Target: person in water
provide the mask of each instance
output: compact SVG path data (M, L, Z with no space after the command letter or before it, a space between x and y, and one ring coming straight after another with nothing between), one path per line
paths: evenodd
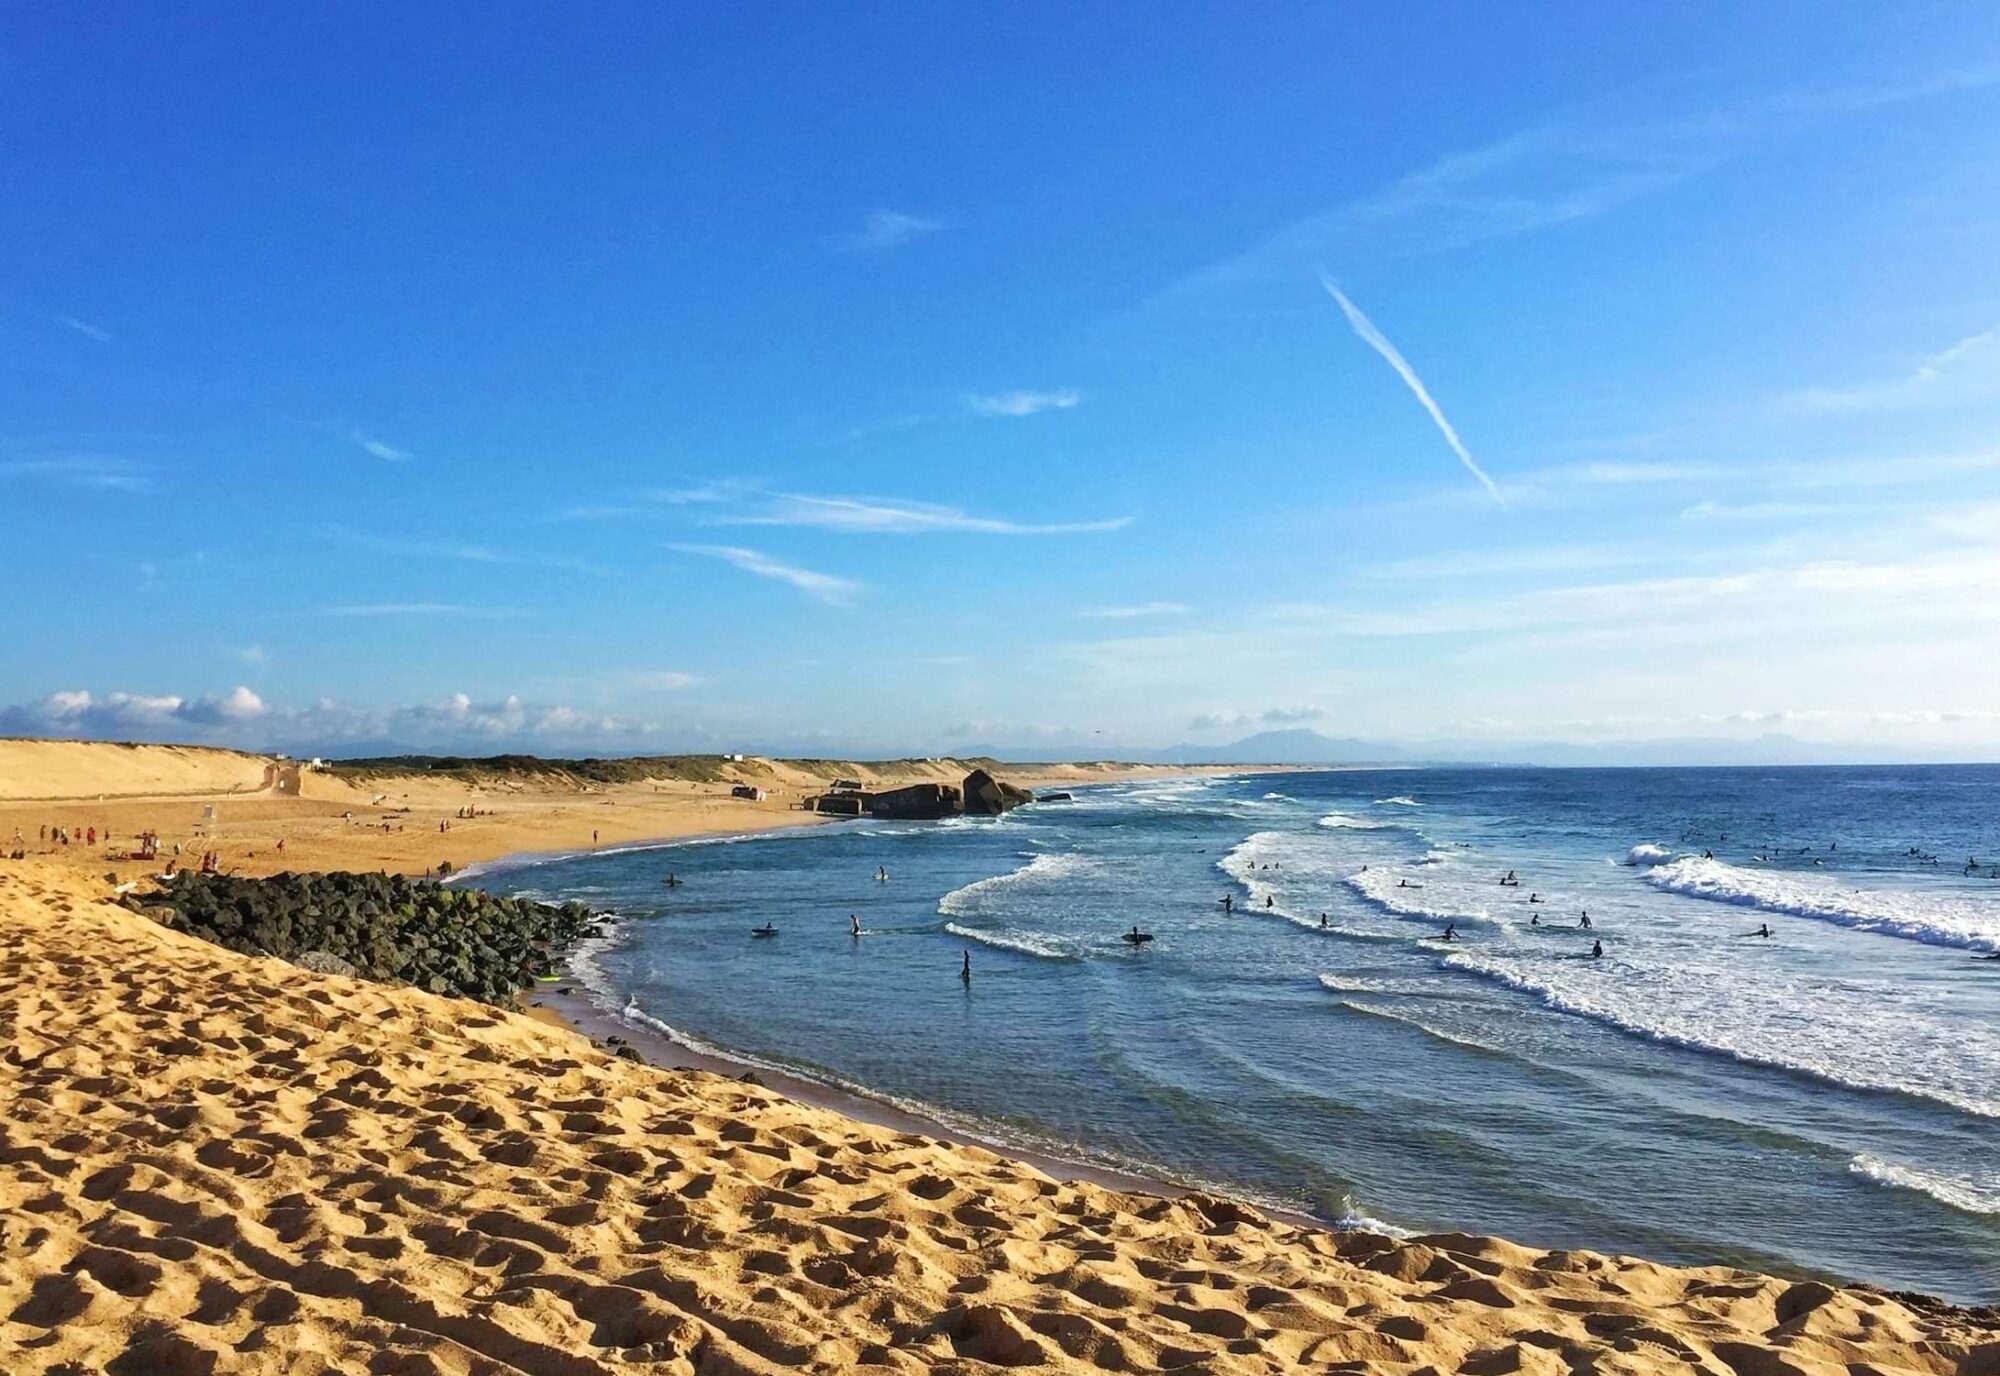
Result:
M963 951L963 959L960 978L962 982L969 985L972 977L969 949Z
M875 877L878 882L888 882L889 876L886 867L878 866L878 870Z
M1448 923L1447 927L1442 935L1441 939L1448 942L1458 940L1455 930L1455 923Z
M1328 915L1323 911L1319 918L1319 924L1320 929L1327 929L1329 925Z
M1587 910L1582 912L1579 926L1584 929L1589 929L1592 925Z
M1225 895L1221 900L1221 905L1226 913L1233 912L1233 897L1229 895Z
M850 914L851 935L857 939L862 933L861 925L858 920L858 915Z
M1266 901L1264 906L1267 910L1274 906L1274 896L1267 895Z
M1603 957L1603 949L1601 944L1601 940L1594 940L1591 954L1591 958L1595 959Z
M1760 928L1753 935L1767 939L1772 937L1773 933L1767 924L1760 924Z
M1531 926L1539 926L1539 914L1535 914L1531 916Z
M1538 904L1543 900L1540 900L1538 893L1532 892L1528 901L1531 904Z

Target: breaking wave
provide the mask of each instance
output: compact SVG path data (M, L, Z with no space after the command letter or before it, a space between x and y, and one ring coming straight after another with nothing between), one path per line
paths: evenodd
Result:
M1917 1191L1961 1212L1980 1215L2000 1215L2000 1172L1985 1172L1981 1178L1968 1180L1885 1161L1863 1152L1851 1159L1847 1167L1851 1173L1883 1186Z
M1879 890L1841 889L1824 880L1792 873L1750 871L1719 861L1690 857L1652 868L1645 878L1657 888L1683 896L1816 920L1893 937L1936 945L1986 951L2000 950L2000 905L1962 898Z

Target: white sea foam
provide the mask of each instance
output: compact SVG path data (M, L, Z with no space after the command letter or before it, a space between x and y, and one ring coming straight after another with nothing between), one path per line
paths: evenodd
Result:
M1331 992L1370 995L1396 995L1425 997L1436 996L1441 991L1437 986L1414 980L1357 976L1323 972L1317 977L1320 984Z
M1407 796L1399 795L1393 797L1375 800L1377 805L1389 805L1407 807L1420 807L1424 805L1417 800Z
M1960 1212L1982 1215L2000 1215L2000 1171L1988 1170L1968 1179L1884 1161L1865 1152L1852 1158L1847 1166L1850 1172L1884 1186L1918 1191Z
M1532 960L1461 948L1443 956L1442 965L1491 979L1540 999L1545 1006L1654 1041L1799 1073L1853 1089L1899 1093L1933 1100L1982 1117L2000 1117L1993 1070L2000 1065L2000 1039L1957 1025L1897 1014L1888 990L1832 990L1806 979L1782 985L1767 975L1748 989L1723 967L1637 965L1612 956L1601 961L1559 956Z
M1664 864L1672 859L1672 852L1664 847L1650 843L1642 843L1631 847L1623 863L1628 866L1643 867Z
M1486 902L1476 897L1470 882L1446 873L1449 856L1428 860L1418 869L1419 879L1411 882L1409 871L1391 867L1373 867L1346 877L1345 884L1364 900L1386 912L1400 917L1449 922L1496 922Z
M1341 1006L1355 1013L1404 1025L1440 1041L1474 1051L1500 1055L1509 1054L1500 1047L1441 1028L1392 1008L1377 1004L1364 1004L1343 998Z
M1028 883L1058 881L1086 872L1096 863L1089 857L1073 853L1034 853L1026 864L1009 873L975 881L945 894L939 901L938 912L947 917L962 916L982 911L986 904L1012 887Z
M1387 822L1369 820L1340 812L1334 812L1318 818L1319 827L1333 829L1370 830L1384 830L1392 828L1395 824Z
M1684 896L1817 920L1908 940L1983 951L2000 950L2000 902L1966 897L1850 887L1828 879L1788 872L1748 870L1716 860L1688 857L1650 869L1645 880L1660 889Z
M1061 939L1052 934L1027 930L1012 929L1001 931L987 931L956 922L946 922L944 931L960 938L996 948L1045 959L1058 960L1073 960L1076 956L1062 944Z

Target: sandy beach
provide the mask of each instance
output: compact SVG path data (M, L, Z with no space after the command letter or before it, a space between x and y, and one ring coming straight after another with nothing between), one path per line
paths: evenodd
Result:
M558 783L529 776L389 775L354 778L278 764L271 757L195 747L0 739L0 849L21 845L33 858L68 869L135 879L159 867L126 858L142 832L156 832L167 858L180 843L183 862L213 849L223 870L248 876L331 869L423 874L446 862L455 869L504 857L826 823L840 819L797 809L801 800L846 777L873 787L930 781L958 783L968 766L949 760L860 764L842 761L792 762L752 758L700 772L714 776L616 784ZM1011 782L1042 788L1110 779L1195 772L1161 765L1030 765L1006 772ZM765 791L761 801L730 796L738 783ZM49 832L66 827L72 844L55 844Z
M167 929L112 903L109 879L150 868L84 844L38 854L37 826L110 827L114 853L142 829L216 849L245 874L286 869L410 869L625 841L806 821L785 804L814 781L798 767L745 761L772 794L762 805L728 798L726 780L498 794L451 779L348 781L307 773L292 797L267 784L267 759L221 752L0 742L0 839L22 827L29 859L0 863L0 1368L11 1373L465 1373L1083 1370L1737 1373L1748 1376L2000 1373L2000 1316L1857 1288L1448 1235L1404 1239L1317 1230L1201 1194L1170 1199L1065 1181L985 1151L854 1119L721 1074L633 1064L571 1030L517 1013L242 956ZM492 815L437 826L473 805Z

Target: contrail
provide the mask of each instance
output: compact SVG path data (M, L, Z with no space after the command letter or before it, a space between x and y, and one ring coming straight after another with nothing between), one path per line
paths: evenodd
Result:
M1473 458L1453 427L1407 360L1356 305L1338 289L1331 279L1322 274L1322 284L1341 308L1354 332L1389 363L1427 411L1466 469L1476 477L1500 505L1505 506L1505 500L1495 483Z

